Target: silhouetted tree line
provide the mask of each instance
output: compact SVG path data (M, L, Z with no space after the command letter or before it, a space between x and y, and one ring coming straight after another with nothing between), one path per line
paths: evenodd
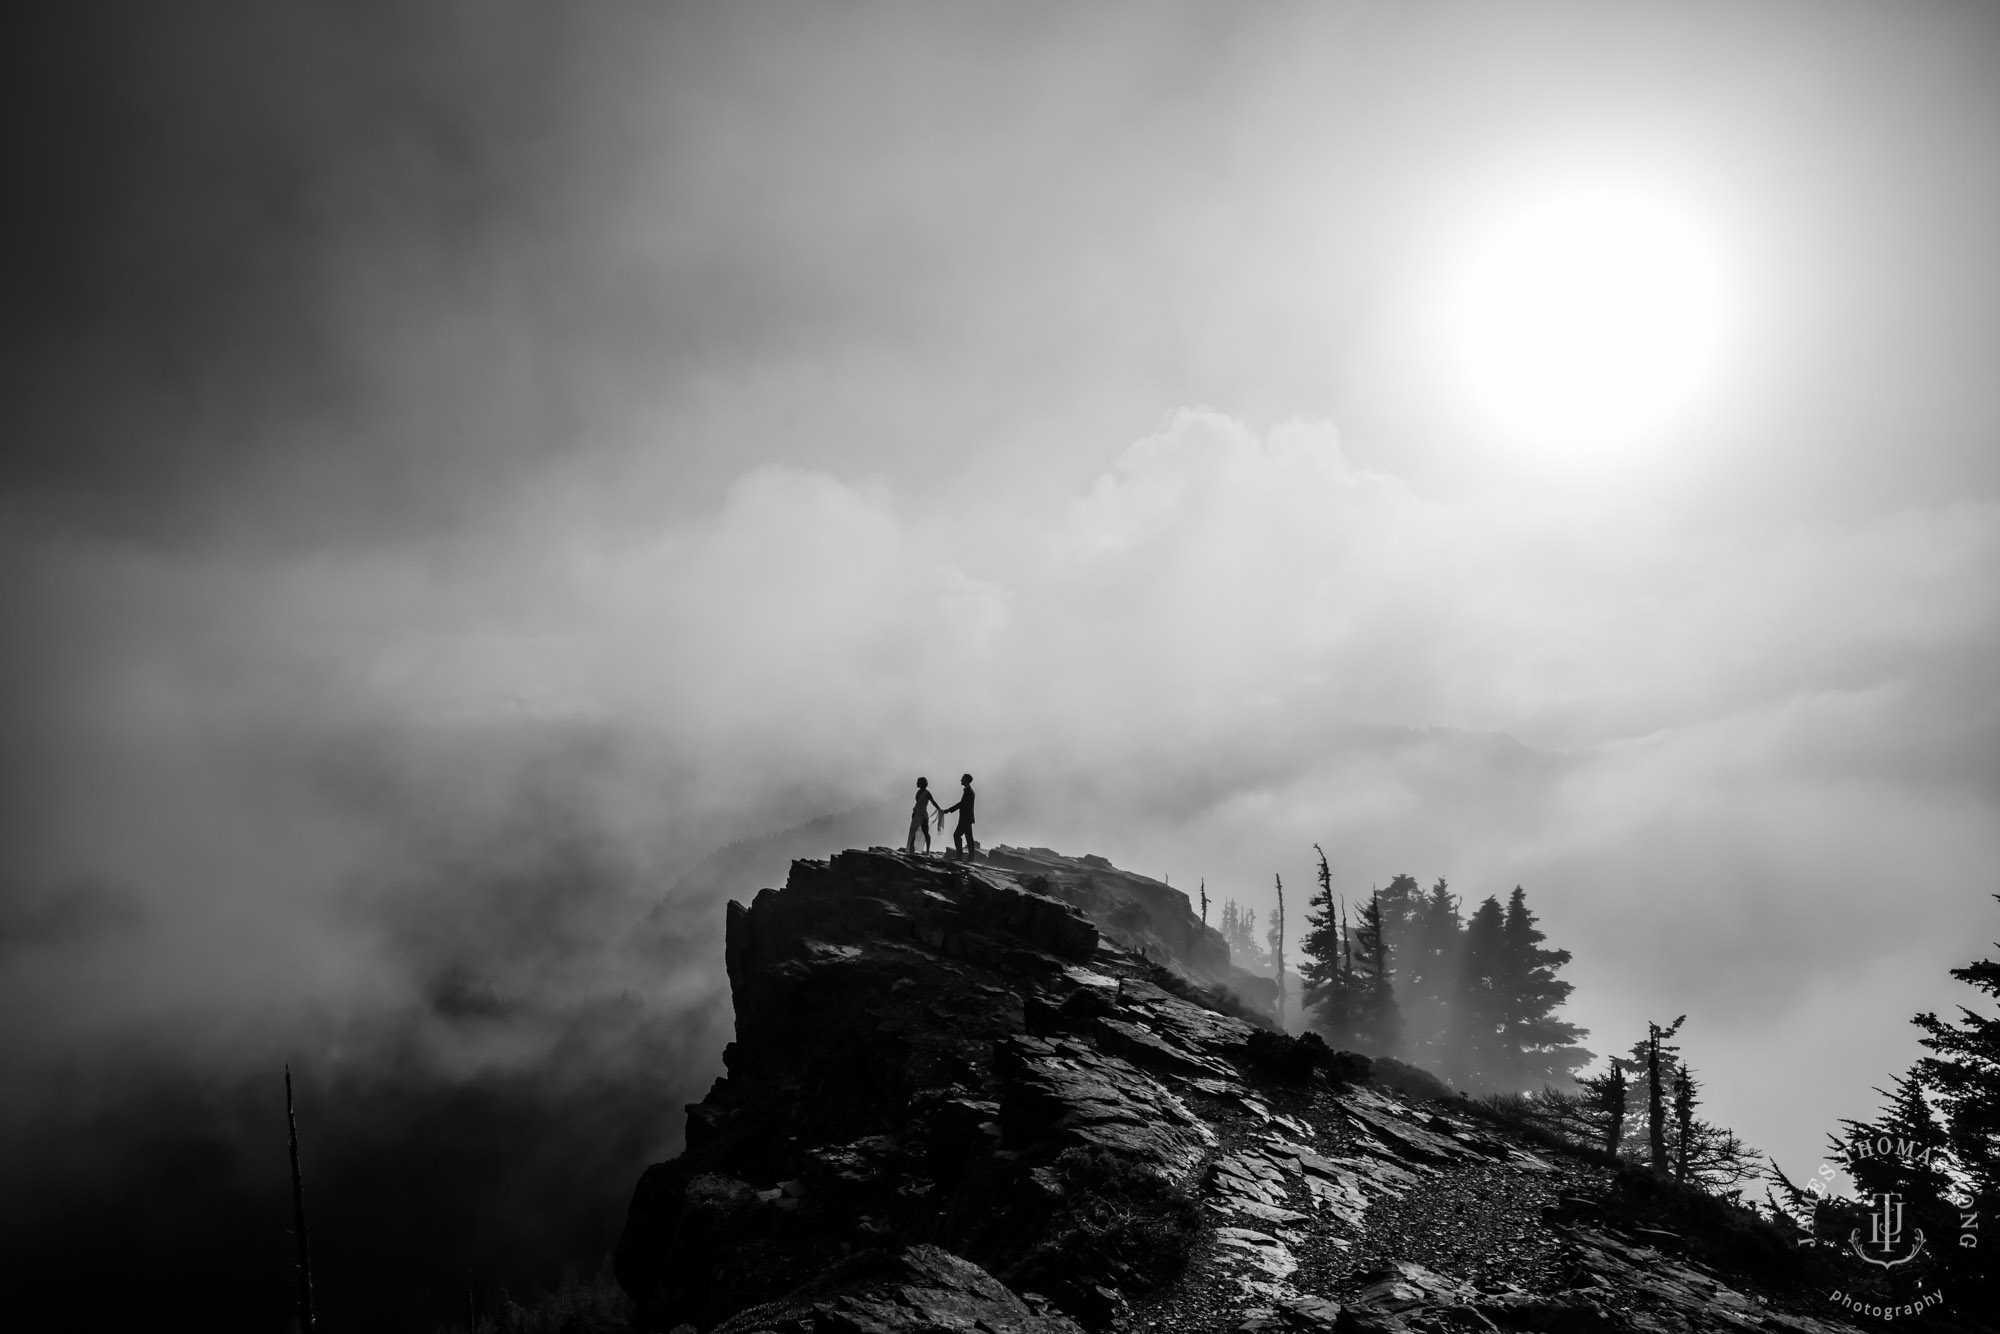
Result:
M1731 1130L1698 1115L1702 1084L1673 1041L1687 1019L1684 1014L1665 1026L1649 1021L1646 1036L1633 1044L1626 1055L1612 1057L1605 1072L1579 1078L1571 1091L1548 1087L1510 1100L1505 1110L1573 1140L1648 1166L1679 1181L1716 1194L1734 1194L1742 1184L1763 1174L1762 1157Z
M1995 1275L1993 1222L2000 1207L2000 1019L1961 1005L1955 1021L1925 1011L1911 1020L1924 1034L1919 1044L1930 1051L1879 1093L1885 1101L1874 1120L1843 1120L1840 1134L1830 1135L1830 1157L1851 1175L1853 1189L1863 1203L1851 1205L1797 1187L1773 1164L1770 1178L1783 1194L1766 1193L1773 1215L1812 1230L1816 1212L1847 1209L1853 1216L1830 1228L1822 1215L1817 1235L1841 1237L1850 1223L1866 1235L1865 1209L1882 1194L1898 1196L1906 1230L1923 1233L1939 1270L1938 1285L1948 1288L1959 1311L2000 1310L2000 1282ZM2000 999L2000 963L1988 957L1951 970L1952 977L1977 989L1990 1001ZM1884 1146L1890 1151L1855 1151L1856 1145Z
M1913 1016L1928 1054L1891 1080L1876 1118L1845 1120L1829 1139L1829 1160L1838 1173L1802 1188L1730 1131L1698 1115L1700 1082L1674 1042L1687 1016L1668 1024L1648 1023L1647 1035L1600 1073L1578 1079L1574 1088L1488 1098L1489 1105L1574 1141L1588 1143L1715 1194L1740 1194L1740 1186L1763 1175L1771 1184L1764 1197L1772 1218L1797 1229L1801 1239L1838 1252L1852 1235L1870 1236L1870 1213L1892 1196L1908 1237L1922 1236L1936 1269L1928 1281L1950 1292L1959 1311L1990 1311L2000 1305L2000 1282L1996 1282L1991 1221L2000 1209L2000 1019L1962 1005L1955 1020L1927 1012ZM1951 970L1952 977L2000 1000L2000 963L1988 957Z
M1325 853L1317 846L1317 891L1310 897L1300 965L1309 1024L1337 1048L1400 1059L1428 1068L1462 1091L1483 1093L1493 1110L1717 1195L1738 1195L1743 1184L1765 1174L1783 1194L1766 1191L1771 1215L1810 1231L1814 1210L1829 1208L1828 1197L1801 1189L1728 1128L1700 1116L1702 1083L1674 1040L1687 1019L1648 1023L1646 1034L1598 1074L1576 1076L1594 1055L1577 1044L1586 1031L1555 1016L1573 985L1554 976L1571 952L1548 949L1519 885L1504 905L1490 895L1466 918L1442 877L1427 893L1407 874L1353 906L1335 897ZM1876 1119L1844 1121L1830 1148L1852 1173L1859 1196L1899 1195L1911 1226L1936 1239L1943 1274L1976 1310L2000 1301L1992 1260L1991 1220L2000 1215L2000 1019L1962 1006L1955 1021L1927 1012L1914 1016L1928 1054L1894 1080ZM1255 910L1227 901L1220 926L1235 958L1256 967L1284 957L1283 919L1271 923L1269 955L1258 946ZM1953 977L2000 1001L2000 963L1988 957L1950 971ZM1850 1146L1887 1138L1898 1151L1854 1157Z
M1261 972L1267 965L1266 957L1256 938L1257 913L1254 908L1239 905L1233 898L1225 900L1221 913L1218 929L1230 949L1232 961L1252 972Z
M1505 906L1489 895L1467 919L1442 878L1426 894L1409 875L1399 875L1355 906L1336 901L1325 856L1317 845L1317 890L1310 898L1298 967L1305 984L1300 1000L1311 1026L1336 1048L1401 1059L1428 1068L1457 1089L1483 1093L1571 1083L1573 1072L1593 1058L1577 1043L1586 1031L1555 1016L1573 986L1554 975L1571 957L1567 950L1549 950L1518 886ZM1230 908L1224 908L1223 934L1236 952L1239 936L1254 945L1254 910Z
M1500 1113L1712 1192L1727 1193L1762 1173L1761 1157L1729 1129L1700 1116L1702 1084L1673 1041L1686 1016L1665 1025L1649 1023L1646 1035L1593 1076L1576 1075L1594 1056L1579 1044L1586 1030L1557 1017L1573 986L1555 975L1572 958L1568 950L1550 949L1520 885L1505 900L1489 895L1466 917L1444 878L1424 892L1413 877L1401 874L1354 905L1336 898L1325 853L1315 844L1317 889L1309 902L1300 968L1309 1024L1336 1048L1397 1058L1428 1069L1463 1092L1481 1094ZM1258 967L1283 949L1283 934L1275 921L1270 932L1271 956L1256 947L1256 912L1230 900L1221 925L1234 957Z

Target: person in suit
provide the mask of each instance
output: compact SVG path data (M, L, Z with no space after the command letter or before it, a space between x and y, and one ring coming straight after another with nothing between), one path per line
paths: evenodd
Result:
M962 794L959 801L940 810L940 825L944 814L958 812L959 817L953 833L953 847L963 857L969 858L977 852L977 844L973 836L975 792L972 785L973 777L968 773L962 776Z

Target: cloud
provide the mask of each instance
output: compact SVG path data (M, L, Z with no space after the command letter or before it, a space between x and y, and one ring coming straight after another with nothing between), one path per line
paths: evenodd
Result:
M894 796L915 772L981 775L988 837L1092 851L1263 904L1273 870L1305 880L1311 843L1326 843L1347 893L1406 870L1478 897L1525 882L1557 943L1577 952L1578 1010L1607 1043L1653 1009L1746 1008L1731 1030L1799 1044L1814 1023L1809 997L1888 954L1912 960L1905 1002L1949 1003L1943 970L1978 919L1965 894L1994 849L1993 707L1980 684L1996 643L1991 587L2000 512L1969 504L1840 526L1698 531L1557 497L1533 508L1431 496L1350 462L1331 426L1293 421L1261 435L1219 412L1176 412L1065 503L920 503L892 483L769 464L744 473L709 513L659 521L589 520L530 491L450 549L411 543L241 561L203 551L167 558L69 534L17 546L49 666L13 724L38 762L34 819L10 858L9 1060L33 1064L138 1041L207 1065L262 1061L310 1036L325 1051L367 1051L371 1032L440 1079L538 1069L592 995L644 994L658 1022L709 1033L720 999L716 902L690 903L670 976L619 953L619 942L674 875L729 840ZM1857 1042L1877 1066L1907 1045L1891 1012ZM1754 1100L1771 1076L1746 1065L1726 1085Z

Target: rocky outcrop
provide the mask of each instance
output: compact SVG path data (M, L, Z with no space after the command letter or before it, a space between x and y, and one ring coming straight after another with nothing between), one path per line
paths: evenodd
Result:
M1197 982L1223 988L1260 1013L1268 1015L1276 999L1276 980L1252 974L1231 964L1230 951L1220 932L1204 924L1194 911L1187 895L1160 881L1120 869L1100 856L1066 857L1045 848L1020 848L1001 845L987 851L987 864L1014 874L1030 885L1079 909L1118 946L1164 965Z
M936 1246L918 1245L901 1250L878 1277L851 1284L836 1295L807 1304L796 1301L775 1303L742 1311L719 1327L716 1334L776 1334L780 1329L808 1327L816 1334L934 1334L938 1331L981 1331L985 1334L1081 1334L1080 1328L1042 1301L1031 1305L976 1265Z
M1735 1279L1697 1246L1669 1256L1639 1227L1619 1228L1613 1177L1604 1167L1520 1142L1460 1098L1420 1098L1372 1081L1367 1060L1278 1033L1235 991L1183 895L1095 860L1004 848L972 865L873 849L795 863L785 887L728 907L726 957L738 1025L722 1078L687 1114L687 1150L646 1170L635 1191L615 1265L646 1329L728 1334L930 1330L1525 1330L1845 1329L1782 1281L1782 1265Z

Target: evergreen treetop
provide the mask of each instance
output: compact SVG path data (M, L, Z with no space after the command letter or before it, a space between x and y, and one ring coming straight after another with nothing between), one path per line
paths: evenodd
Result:
M1449 1069L1451 1082L1478 1091L1496 1091L1506 1088L1510 1063L1506 1058L1501 1036L1506 1010L1500 990L1504 985L1504 913L1497 899L1488 895L1468 918L1460 945L1457 983L1453 995L1455 1042Z
M1353 1007L1353 1027L1366 1055L1394 1056L1400 1049L1403 1021L1394 991L1392 950L1385 928L1380 892L1372 894L1362 909L1354 932Z
M1342 946L1331 884L1331 873L1323 851L1315 844L1314 849L1317 856L1316 889L1309 898L1305 918L1306 928L1298 947L1302 956L1297 968L1306 982L1300 1004L1308 1010L1314 1009L1339 980Z
M1566 1084L1573 1080L1573 1072L1593 1059L1593 1054L1576 1044L1588 1031L1555 1017L1555 1012L1571 995L1573 984L1555 977L1555 970L1571 961L1571 951L1540 948L1545 936L1525 902L1525 890L1517 885L1511 892L1502 925L1497 997L1506 1058L1498 1073L1508 1087L1525 1088L1551 1083Z
M1946 1021L1927 1011L1912 1020L1926 1034L1919 1043L1934 1054L1920 1059L1891 1102L1889 1113L1922 1134L1932 1133L1921 1121L1934 1098L1944 1141L1949 1145L1959 1177L1958 1202L1989 1228L1973 1247L1956 1247L1948 1266L1954 1285L1965 1284L1964 1309L1990 1311L2000 1304L2000 1279L1990 1258L1994 1243L1990 1221L2000 1214L2000 1020L1961 1005L1957 1021ZM1989 999L2000 999L2000 964L1988 957L1950 971L1953 978L1984 992Z
M1919 1042L1934 1055L1920 1059L1913 1073L1923 1089L1936 1097L1951 1147L1975 1194L1991 1208L2000 1207L2000 1020L1961 1006L1958 1021L1943 1021L1934 1013L1921 1013L1912 1020L1927 1034ZM2000 963L1988 958L1951 970L1951 976L1984 992L1989 998L2000 999Z
M1396 972L1398 996L1405 1016L1405 1047L1409 1061L1435 1069L1446 1069L1455 1041L1453 998L1458 976L1459 948L1463 928L1456 897L1450 893L1447 881L1441 877L1427 894L1416 901L1404 937Z

